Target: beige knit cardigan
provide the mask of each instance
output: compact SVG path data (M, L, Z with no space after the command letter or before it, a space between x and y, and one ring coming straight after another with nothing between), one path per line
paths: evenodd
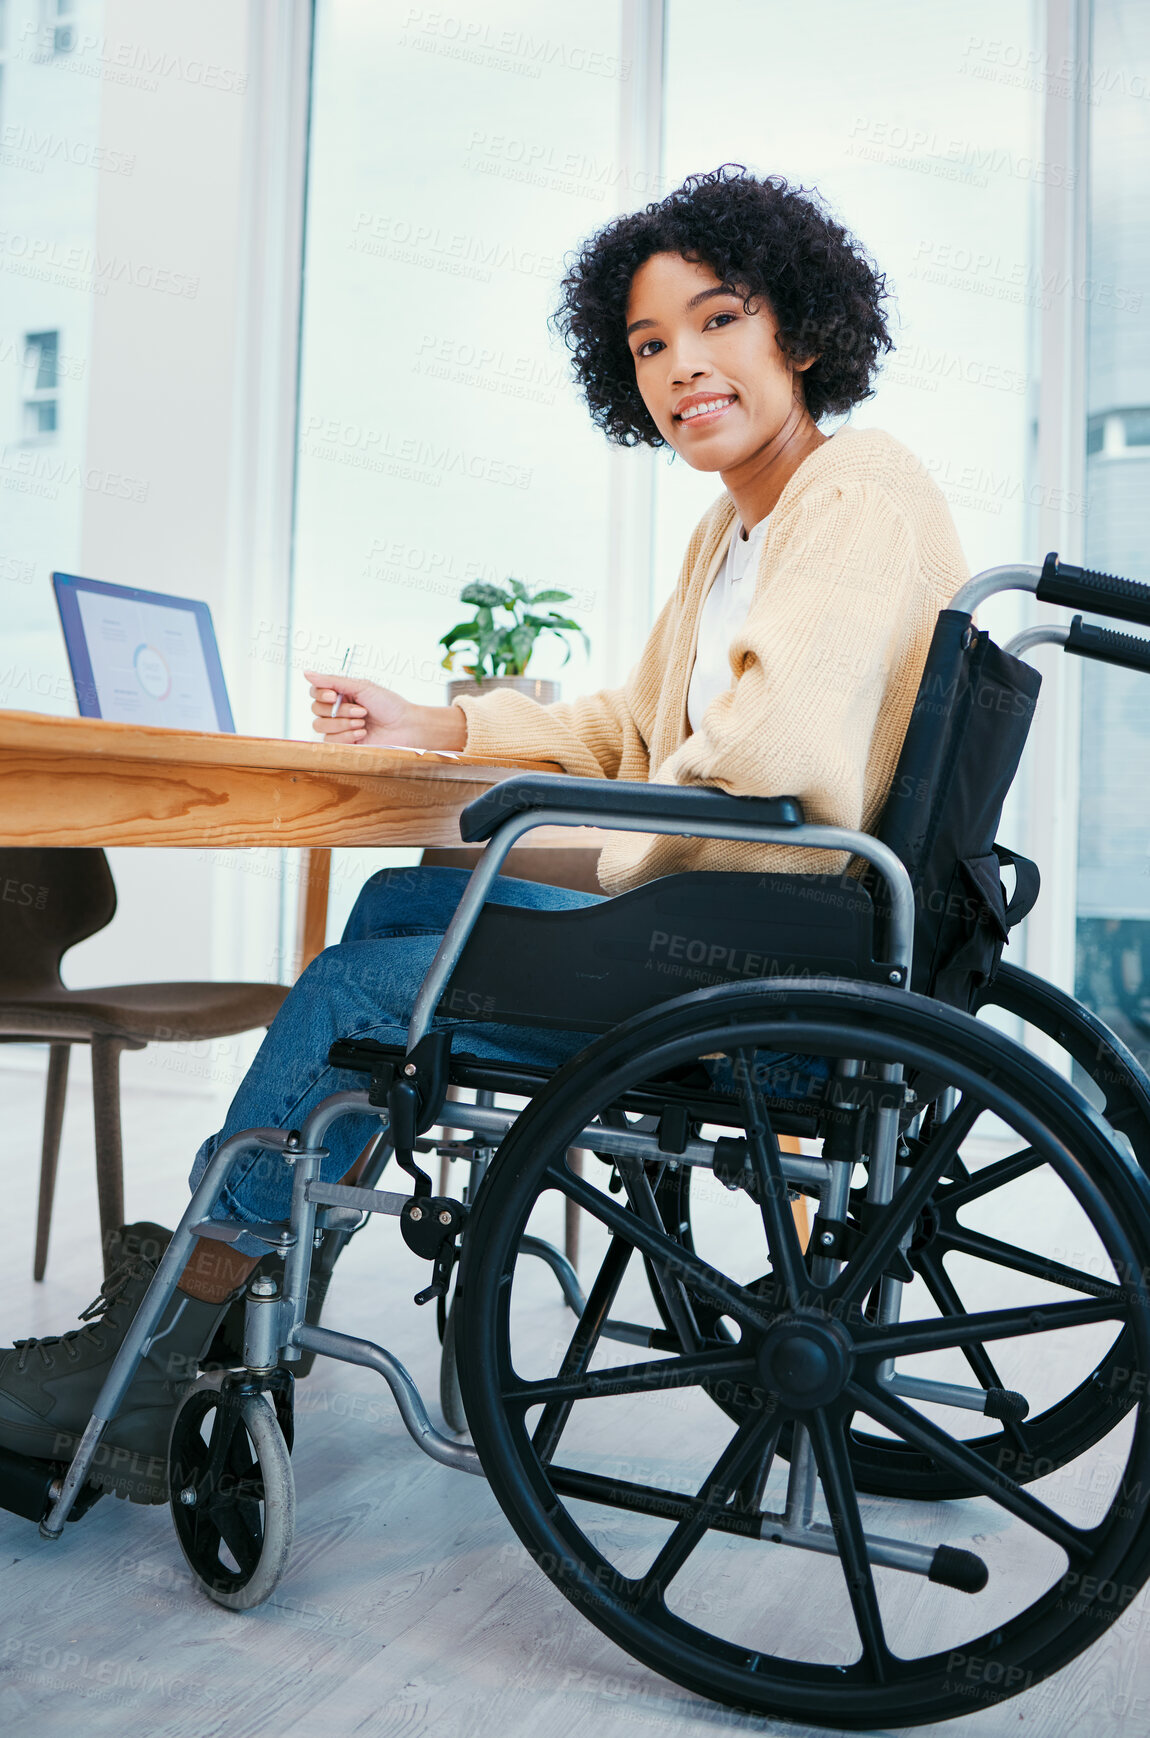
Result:
M467 752L554 760L570 775L717 787L734 794L799 797L809 820L870 831L889 790L935 622L968 574L946 500L918 460L894 438L880 431L841 429L807 457L783 489L762 544L752 607L729 649L734 686L711 703L697 733L687 723L687 697L702 603L721 565L737 514L727 492L706 512L690 539L677 585L651 631L639 661L622 687L547 707L508 690L457 701L467 715ZM840 853L645 834L615 834L599 858L600 884L613 894L680 870L837 872L847 860Z

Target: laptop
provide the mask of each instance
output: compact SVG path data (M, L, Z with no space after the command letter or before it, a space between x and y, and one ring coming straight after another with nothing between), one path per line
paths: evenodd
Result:
M54 572L52 576L80 716L193 731L234 733L234 724L209 607L205 602Z

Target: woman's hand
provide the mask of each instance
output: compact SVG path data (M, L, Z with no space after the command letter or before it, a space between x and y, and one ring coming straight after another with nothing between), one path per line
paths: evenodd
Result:
M303 671L311 686L313 729L329 743L340 746L369 746L390 745L461 750L466 746L467 727L465 714L459 707L423 707L410 702L395 692L350 676ZM343 696L337 716L332 714L338 696Z

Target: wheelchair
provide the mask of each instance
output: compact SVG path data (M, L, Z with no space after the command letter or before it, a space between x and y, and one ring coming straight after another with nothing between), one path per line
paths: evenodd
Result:
M736 797L712 790L517 774L465 810L462 837L487 843L417 998L405 1048L348 1039L329 1058L364 1084L329 1096L298 1130L251 1129L220 1146L192 1198L113 1366L71 1466L6 1460L0 1499L55 1539L98 1495L86 1476L196 1237L256 1236L283 1264L248 1285L241 1363L193 1384L173 1422L168 1473L176 1537L207 1596L242 1612L270 1595L287 1564L293 1524L291 1370L306 1351L365 1366L381 1374L416 1445L442 1464L485 1477L533 1560L583 1615L639 1661L702 1696L754 1713L851 1729L926 1723L996 1704L1059 1670L1120 1617L1150 1574L1150 1078L1090 1011L999 955L1038 893L1037 870L993 841L1033 714L1040 680L1020 655L1041 638L1127 668L1150 669L1150 641L1084 623L1031 630L999 649L971 618L985 597L1013 587L1056 605L1150 625L1150 589L1050 557L1042 567L997 567L969 582L939 618L890 794L874 836L807 822L796 800ZM841 875L671 874L587 909L543 912L484 903L509 847L535 826L585 825L841 851L853 866ZM311 1260L322 1237L347 1239L376 1215L397 1217L405 1244L426 1260L443 1349L440 1429L404 1366L381 1345L304 1320ZM253 1227L209 1217L235 1158L255 1148L292 1167L290 1218ZM467 1051L468 1023L485 1021L586 1033L587 1045L554 1074ZM323 1183L324 1135L338 1117L371 1112L381 1127L356 1183ZM459 1198L436 1192L425 1165L437 1151L470 1170ZM584 1215L582 1275L560 1253L555 1238L570 1206ZM1063 1054L1061 1071L1001 1029L1004 1015ZM411 1188L379 1188L391 1159ZM815 1210L805 1239L793 1208L800 1198Z

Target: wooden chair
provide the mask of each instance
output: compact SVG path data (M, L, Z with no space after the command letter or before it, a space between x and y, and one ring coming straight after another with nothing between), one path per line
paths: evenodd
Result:
M124 1221L119 1061L122 1050L144 1048L148 1042L208 1040L269 1025L288 991L285 986L256 983L153 983L70 990L61 982L60 964L65 951L108 925L116 909L116 890L105 854L99 849L0 849L0 1042L48 1041L49 1051L33 1277L41 1281L45 1269L71 1046L82 1042L91 1046L97 1187L102 1244L107 1255L109 1233Z

